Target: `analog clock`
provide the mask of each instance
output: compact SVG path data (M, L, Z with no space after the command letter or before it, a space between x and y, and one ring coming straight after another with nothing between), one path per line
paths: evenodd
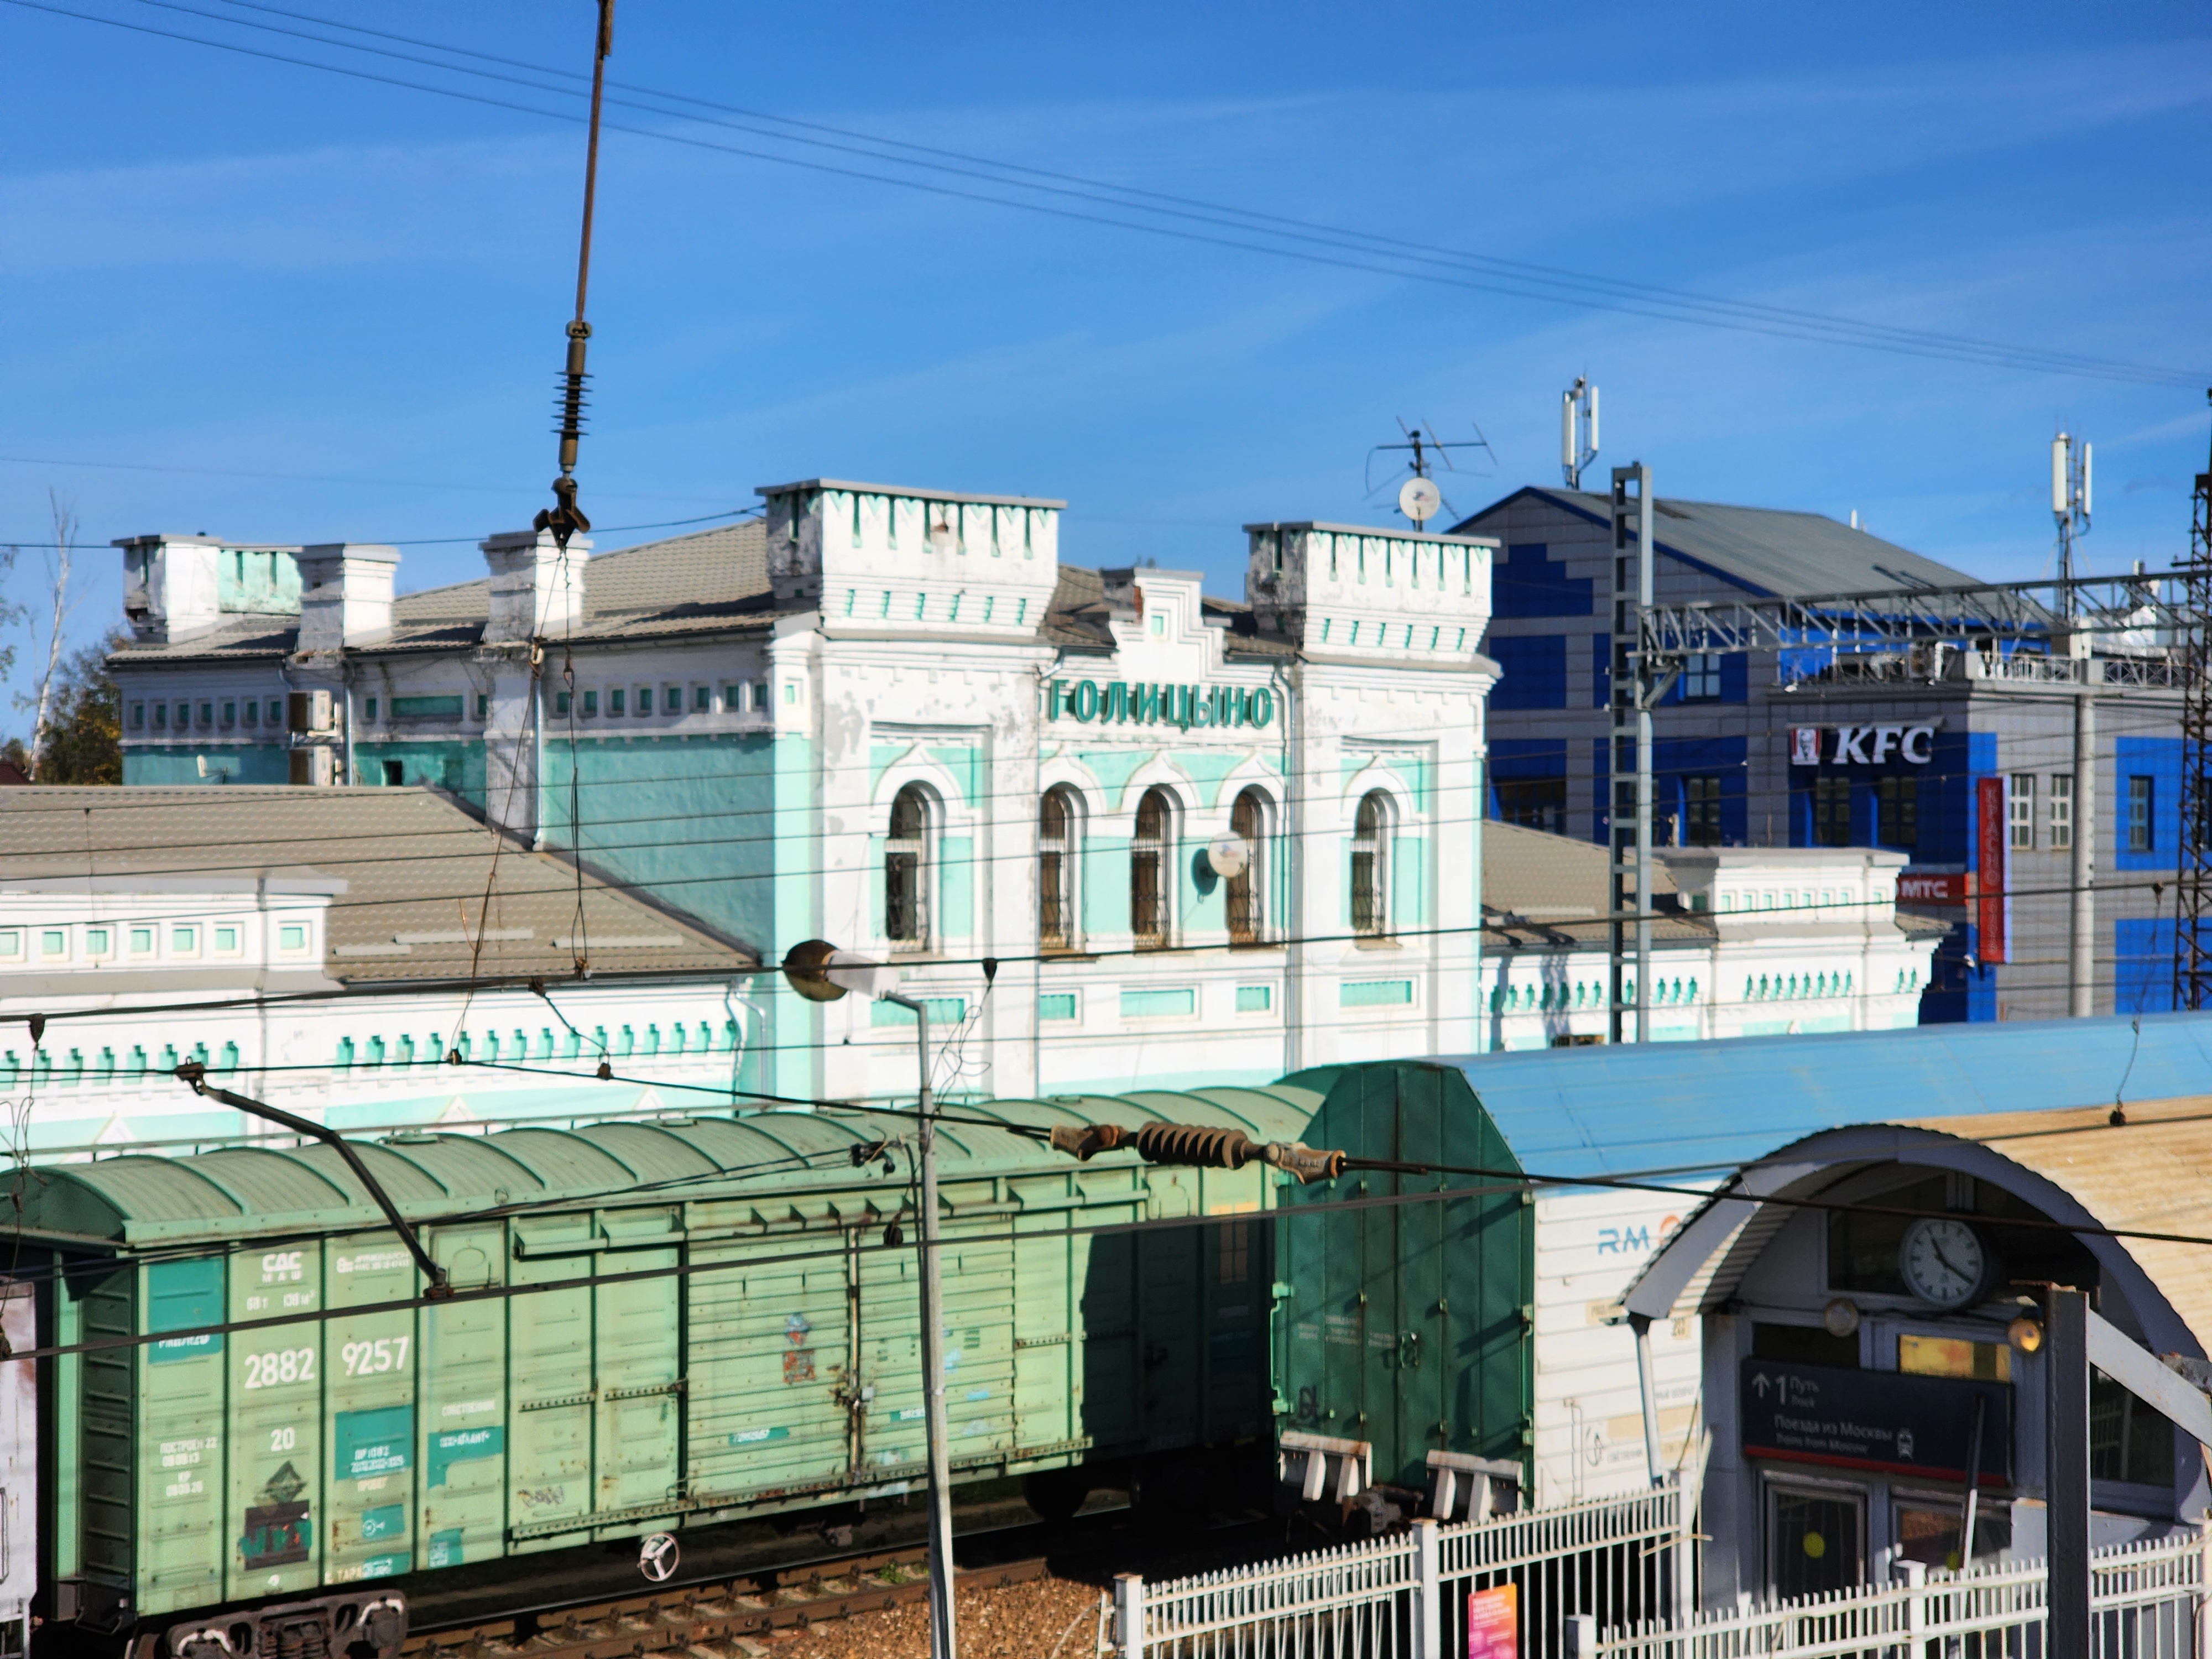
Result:
M1969 1222L1955 1217L1916 1218L1905 1229L1899 1249L1899 1267L1906 1285L1915 1297L1937 1310L1950 1310L1967 1306L1978 1298L1988 1276L1989 1254L1980 1236Z

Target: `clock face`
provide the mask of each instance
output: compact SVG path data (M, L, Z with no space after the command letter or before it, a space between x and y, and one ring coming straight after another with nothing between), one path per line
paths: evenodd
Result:
M1899 1249L1899 1267L1911 1293L1934 1308L1948 1310L1966 1306L1978 1298L1988 1274L1988 1255L1980 1236L1967 1221L1952 1218L1923 1218L1911 1222L1904 1233Z

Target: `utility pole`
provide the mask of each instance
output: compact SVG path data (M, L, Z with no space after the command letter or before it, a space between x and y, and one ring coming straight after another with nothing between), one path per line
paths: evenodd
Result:
M878 981L891 971L866 957L817 939L793 946L781 964L787 981L806 1000L822 1002L837 1001L851 991L908 1010L915 1016L920 1076L916 1156L921 1185L917 1246L921 1271L921 1357L924 1373L926 1453L928 1470L928 1544L931 1659L957 1659L947 1424L945 1401L944 1336L934 1134L935 1116L929 1064L927 1012L923 1001L898 994ZM995 975L996 963L985 961L986 984Z
M2179 799L2179 852L2176 890L2176 927L2173 1006L2179 1010L2200 1010L2212 1005L2212 458L2194 480L2190 555L2182 569L2185 598L2183 624L2172 647L2183 677L2182 758Z
M1634 1040L1641 1044L1650 1039L1650 873L1653 805L1651 717L1650 655L1644 647L1644 615L1654 600L1650 469L1638 463L1612 470L1613 586L1609 744L1609 1041L1617 1044L1626 1039L1629 1005L1626 979L1632 925L1634 972Z
M921 1273L921 1359L925 1375L925 1424L929 1486L930 1650L933 1659L954 1659L957 1654L947 1423L945 1394L944 1340L933 1109L927 1042L927 1012L924 1002L890 992L878 992L878 1000L911 1011L916 1018L920 1069L918 1150L921 1176L919 1248Z
M2074 588L2063 585L2068 647L2076 674L2074 722L2069 973L2069 1012L2073 1017L2090 1017L2095 1004L2095 939L2094 848L2097 817L2096 694L2098 669L2090 632L2081 625L2081 605ZM2051 448L2051 507L2057 531L2058 574L2063 585L2075 576L2074 543L2091 527L2092 445L2063 432L2053 440Z
M2048 1293L2047 1335L2044 1353L2046 1394L2045 1518L2046 1522L2047 1623L2045 1653L2048 1659L2090 1659L2091 1615L2088 1310L2087 1294L2078 1290L2054 1286Z

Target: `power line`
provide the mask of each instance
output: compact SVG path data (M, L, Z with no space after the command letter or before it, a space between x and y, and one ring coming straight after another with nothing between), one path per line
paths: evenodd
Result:
M694 135L607 123L611 129L641 137L824 173L1181 240L1468 290L1814 343L1850 344L1907 356L2165 386L2196 388L2203 375L1951 337L1657 289L1529 265L1515 269L1456 251L1437 253L1418 243L1380 247L1364 233L1269 226L1241 210L1164 208L1103 195L1093 190L1041 185L788 133L761 136L1012 188L1041 189L1127 212L1149 212L1220 228L1217 234L715 142ZM7 0L10 4L235 53L552 119L579 121L574 113L84 12L38 0ZM407 55L234 18L224 23L309 40L334 48L421 63ZM559 89L451 63L428 66L563 96ZM629 108L743 131L757 131L735 123L617 99ZM1301 247L1250 240L1270 234L1313 245ZM1490 270L1492 276L1452 276L1448 270ZM168 0L148 0L169 10L191 11Z

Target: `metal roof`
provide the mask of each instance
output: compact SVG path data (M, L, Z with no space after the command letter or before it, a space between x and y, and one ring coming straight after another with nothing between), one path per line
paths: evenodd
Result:
M575 866L498 834L441 794L419 787L61 787L0 791L0 881L59 876L159 878L169 892L203 875L215 886L258 873L312 872L343 882L328 912L325 971L348 982L569 971L578 887ZM756 956L695 923L586 874L583 879L584 941L594 970L735 972L758 965Z
M881 1208L895 1211L907 1191L904 1164L886 1176L874 1162L855 1168L848 1153L900 1131L901 1119L825 1109L602 1124L568 1131L530 1127L485 1135L409 1133L354 1145L405 1216L426 1223L514 1205L599 1208L773 1198L789 1201L857 1186L882 1188ZM385 1224L364 1190L330 1147L311 1145L294 1149L240 1148L177 1159L138 1154L44 1168L21 1194L21 1235L143 1244L380 1230ZM1319 1103L1309 1090L1246 1088L994 1102L957 1108L938 1135L945 1182L1029 1173L1111 1175L1138 1162L1133 1150L1103 1155L1085 1165L980 1118L1036 1127L1107 1121L1132 1126L1158 1120L1243 1128L1259 1140L1299 1138Z
M1978 578L1819 514L1680 500L1655 497L1654 538L1660 550L1701 566L1760 595L1794 596L1971 584ZM1598 526L1611 526L1611 501L1603 494L1529 486L1454 526L1451 534L1493 533L1483 523L1525 499L1549 503Z
M2097 1107L2203 1093L2212 1085L2212 1014L2166 1014L2132 1020L2123 1018L1923 1026L1895 1030L1755 1037L1493 1054L1440 1060L1460 1067L1524 1167L1534 1174L1578 1176L1657 1170L1727 1171L1763 1156L1779 1145L1837 1126L1910 1118L1926 1123L1996 1111Z

